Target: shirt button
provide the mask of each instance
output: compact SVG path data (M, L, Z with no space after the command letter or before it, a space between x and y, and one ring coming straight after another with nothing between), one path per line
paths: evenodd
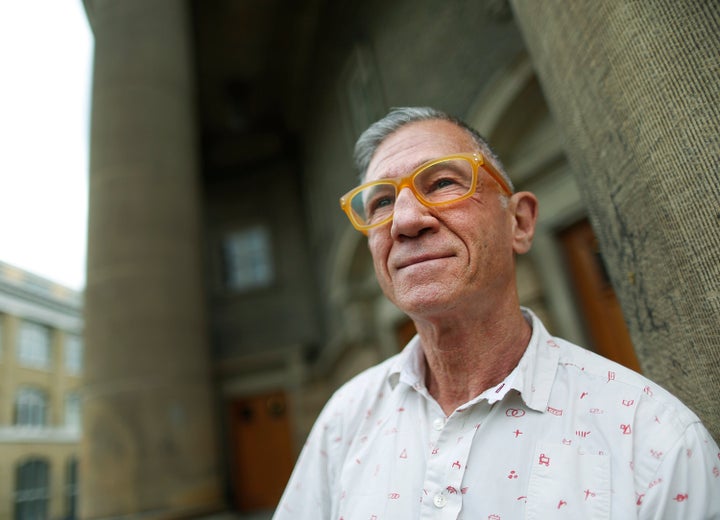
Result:
M442 430L445 424L444 420L440 418L438 418L433 421L433 425L434 429L438 431Z
M443 495L442 494L438 494L434 496L433 501L434 505L438 508L442 508L445 506L447 502L447 498Z

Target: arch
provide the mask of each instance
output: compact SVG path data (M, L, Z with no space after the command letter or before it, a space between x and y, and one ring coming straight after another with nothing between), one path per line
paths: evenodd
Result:
M539 83L527 54L522 53L505 67L498 70L480 91L466 116L466 120L486 137L499 156L517 188L534 192L540 203L540 211L533 248L529 254L518 258L517 272L521 304L531 306L554 332L580 344L588 344L574 300L572 289L564 269L562 252L556 238L557 232L585 217L587 213L563 150L560 136L547 105Z

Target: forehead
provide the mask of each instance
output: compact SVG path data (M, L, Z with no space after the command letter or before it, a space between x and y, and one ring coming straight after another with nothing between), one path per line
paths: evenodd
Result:
M443 120L431 120L409 123L388 136L377 148L368 167L365 180L370 181L382 178L394 177L406 175L414 168L432 159L455 153L471 152L476 150L477 146L467 131L451 122Z

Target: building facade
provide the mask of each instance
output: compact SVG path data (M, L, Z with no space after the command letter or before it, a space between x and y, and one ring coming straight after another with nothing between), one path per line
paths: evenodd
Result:
M595 236L615 230L590 212L597 190L582 188L587 178L604 180L622 166L628 176L656 187L656 168L629 169L624 147L629 139L602 117L586 123L608 141L599 153L618 153L615 163L568 161L593 147L578 149L566 135L577 133L582 112L571 113L560 127L536 64L545 46L527 47L532 21L542 35L542 16L528 15L524 31L514 15L550 3L495 0L358 0L328 1L174 0L106 2L84 0L96 41L93 90L86 321L85 399L81 507L83 518L104 518L142 513L157 518L185 517L228 507L246 513L272 510L313 421L329 394L350 376L398 351L412 332L410 320L384 298L375 280L364 237L353 229L339 209L338 197L357 183L351 157L354 140L365 127L394 106L430 105L466 119L486 136L501 158L517 188L535 192L540 200L540 219L533 251L517 261L521 301L540 313L552 332L635 368L655 368L654 376L672 377L683 364L665 365L658 341L644 342L640 364L615 293L643 288L642 275L665 260L633 249L637 269L610 262ZM616 57L629 49L642 57L643 45L612 47L617 38L596 36L611 18L620 34L628 19L639 29L629 36L662 34L669 22L684 21L683 31L702 27L707 14L700 8L673 14L680 4L661 0L662 10L633 9L634 3L614 0L586 31L556 30L554 37L607 44L579 68L569 58L557 64L560 77L606 86ZM656 94L633 98L627 106L639 119L633 130L654 144L664 125L642 125L643 106L655 103ZM633 76L633 66L618 74L648 86L675 67L658 68ZM587 100L593 109L627 95L622 84ZM643 199L649 188L632 192L648 215L672 190ZM560 13L583 21L596 10L587 1ZM717 366L717 348L711 344L698 358L705 369ZM717 92L716 83L705 81L694 101ZM672 51L693 53L680 37ZM644 239L641 230L619 238ZM669 92L687 81L667 82ZM671 40L657 38L654 49ZM641 158L657 156L654 147ZM705 128L718 128L716 117Z
M41 519L77 519L78 468L81 433L81 381L83 346L82 294L0 261L0 520Z

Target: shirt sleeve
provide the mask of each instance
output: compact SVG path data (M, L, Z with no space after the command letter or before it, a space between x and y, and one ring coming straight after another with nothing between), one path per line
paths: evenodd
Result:
M706 429L699 423L692 423L686 430L684 434L663 457L650 487L638 499L639 512L638 518L644 520L659 520L720 519L720 450Z
M336 466L342 455L337 453L341 444L335 440L342 437L342 416L335 408L331 399L317 419L303 448L282 497L274 514L273 520L330 520L333 501L337 499L336 480Z

